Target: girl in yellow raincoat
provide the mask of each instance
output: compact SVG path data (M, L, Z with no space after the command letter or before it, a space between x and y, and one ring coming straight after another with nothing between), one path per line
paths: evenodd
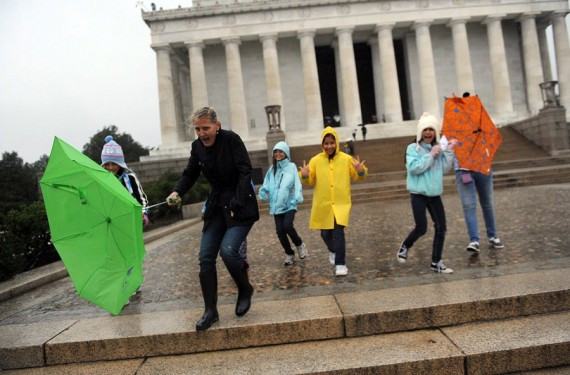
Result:
M345 261L345 248L344 227L348 226L351 204L350 178L356 181L362 181L367 177L368 169L358 155L354 158L340 150L338 136L335 130L331 127L326 127L321 134L321 140L322 152L311 158L308 166L303 160L303 166L298 168L302 184L306 186L315 186L310 221L310 229L321 230L321 236L329 251L329 262L335 266L335 276L346 276L348 271Z

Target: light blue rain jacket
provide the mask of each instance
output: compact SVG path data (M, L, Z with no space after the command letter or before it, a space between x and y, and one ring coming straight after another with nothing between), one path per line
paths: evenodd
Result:
M428 153L431 151L432 146L420 140L419 146L415 143L410 144L407 148L406 155L407 183L407 189L410 193L433 197L441 195L443 191L443 174L449 170L453 162L454 151L444 151L434 158Z
M302 186L297 171L296 165L290 161L290 149L286 142L280 141L274 146L273 151L277 149L284 151L287 157L277 163L277 171L274 175L273 164L266 173L263 184L259 190L259 198L264 201L269 201L269 213L272 215L282 214L288 211L297 209L297 205L303 203Z

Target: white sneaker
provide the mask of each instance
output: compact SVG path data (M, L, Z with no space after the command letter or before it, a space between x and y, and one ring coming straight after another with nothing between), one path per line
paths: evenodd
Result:
M284 265L292 265L294 262L295 256L293 255L286 255L286 257L284 261Z
M348 272L346 265L336 265L335 270L335 276L346 276Z
M335 264L335 253L331 252L329 252L329 260L330 264L334 266Z
M453 269L446 267L441 260L437 263L431 263L430 267L432 271L445 274L450 274L454 272Z
M300 244L302 245L297 246L298 254L299 252L299 257L300 259L304 259L308 254L306 247L304 243Z

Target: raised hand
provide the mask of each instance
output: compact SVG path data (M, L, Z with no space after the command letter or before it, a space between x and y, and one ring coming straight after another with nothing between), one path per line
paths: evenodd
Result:
M353 166L358 173L360 173L363 171L364 167L366 161L364 160L360 161L360 159L358 155L352 159L352 162Z
M307 165L305 160L303 160L303 166L298 168L301 172L301 173L304 178L308 178L310 173L310 170L308 165Z
M433 146L430 152L430 155L435 158L435 157L441 153L441 147L440 145L436 145L434 146Z

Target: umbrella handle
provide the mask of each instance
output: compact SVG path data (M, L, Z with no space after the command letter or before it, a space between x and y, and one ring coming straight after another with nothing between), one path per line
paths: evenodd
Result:
M49 185L55 188L77 193L79 196L82 205L88 204L87 203L85 196L81 190L74 186L62 184L58 184L53 183L49 184Z

